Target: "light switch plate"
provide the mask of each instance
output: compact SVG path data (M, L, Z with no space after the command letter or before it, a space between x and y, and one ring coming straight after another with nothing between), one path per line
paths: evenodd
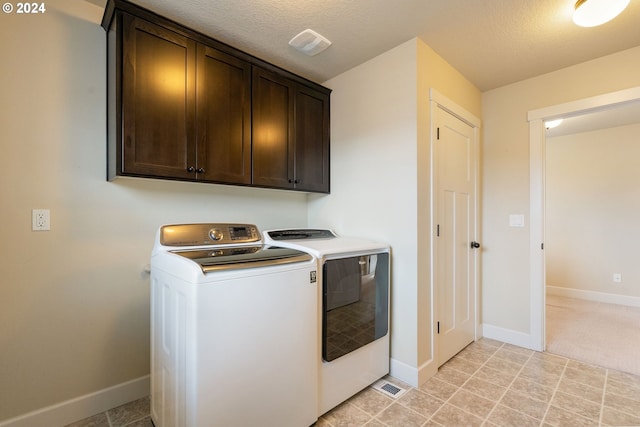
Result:
M510 215L509 216L509 226L512 227L523 227L525 226L524 219L524 215L518 214L512 214Z

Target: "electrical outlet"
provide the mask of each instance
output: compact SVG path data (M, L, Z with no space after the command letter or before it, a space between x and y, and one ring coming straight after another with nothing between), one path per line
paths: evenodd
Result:
M50 230L50 209L32 209L32 231L46 231Z
M614 273L613 276L613 282L616 283L622 283L622 280L621 273Z

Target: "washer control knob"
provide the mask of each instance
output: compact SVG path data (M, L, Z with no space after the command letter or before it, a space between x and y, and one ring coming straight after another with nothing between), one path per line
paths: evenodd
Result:
M221 240L223 238L223 234L219 229L215 228L214 228L209 231L209 236L212 240L217 241Z

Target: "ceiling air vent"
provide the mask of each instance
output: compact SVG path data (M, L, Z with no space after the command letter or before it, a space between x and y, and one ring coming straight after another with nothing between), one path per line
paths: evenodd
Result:
M321 35L310 29L306 29L294 37L289 41L289 45L301 52L309 56L313 56L323 51L331 45L331 41L330 41Z

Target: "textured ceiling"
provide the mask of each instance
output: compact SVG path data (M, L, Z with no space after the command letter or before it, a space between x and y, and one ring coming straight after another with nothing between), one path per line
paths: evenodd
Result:
M199 31L317 82L321 83L414 37L419 37L482 91L488 90L612 53L640 45L640 0L633 0L623 14L601 27L581 28L571 22L574 0L294 0L132 0L137 4L189 26ZM315 57L308 57L288 46L288 40L306 28L315 30L333 42L331 47ZM103 7L106 0L88 0Z

